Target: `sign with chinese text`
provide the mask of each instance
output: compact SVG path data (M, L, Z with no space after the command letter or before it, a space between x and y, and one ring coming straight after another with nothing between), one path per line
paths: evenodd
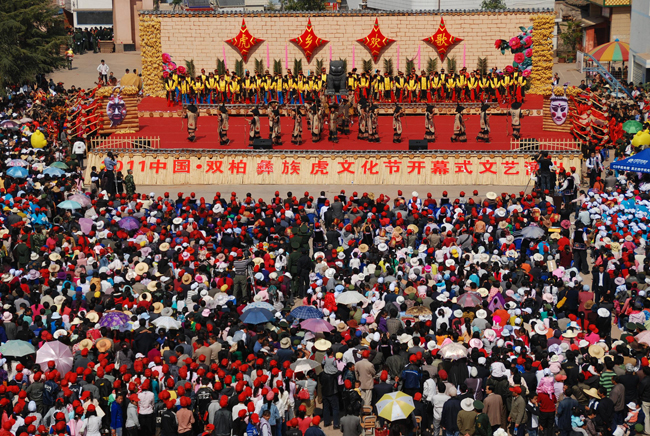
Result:
M447 29L442 16L441 18L440 25L436 32L431 36L427 38L423 39L423 41L433 45L436 49L441 59L444 61L446 56L447 52L452 45L459 42L463 40L462 38L458 38L451 35Z
M228 43L238 50L245 62L247 62L249 53L253 48L256 45L263 42L264 40L254 37L248 30L244 19L243 18L239 33L235 38L230 39L226 41Z
M385 37L382 33L379 27L378 20L377 18L371 32L365 38L359 39L357 41L367 47L371 54L375 63L377 62L383 50L392 43L396 41L395 40Z
M323 39L316 36L313 26L309 18L307 26L302 35L298 37L290 40L294 43L300 47L304 54L307 59L307 63L311 62L312 56L314 52L320 47L328 43L328 41Z
M333 157L325 157L317 154L287 155L258 155L229 153L208 150L195 152L191 155L180 154L176 155L148 153L120 153L117 170L125 172L132 168L136 185L241 184L329 184L484 185L526 185L538 166L529 155L440 155L399 153L383 156L373 156L362 154L352 154ZM553 158L557 167L578 167L582 164L579 155L567 155ZM106 155L98 151L89 154L88 172L93 165L99 167Z

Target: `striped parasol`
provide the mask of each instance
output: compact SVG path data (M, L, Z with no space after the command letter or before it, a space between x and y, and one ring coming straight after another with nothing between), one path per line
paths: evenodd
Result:
M393 421L407 418L415 409L412 397L400 391L399 391L386 394L380 399L376 405L378 411L378 415L390 421Z
M590 55L600 62L614 62L629 61L629 44L617 40L601 45L589 52Z

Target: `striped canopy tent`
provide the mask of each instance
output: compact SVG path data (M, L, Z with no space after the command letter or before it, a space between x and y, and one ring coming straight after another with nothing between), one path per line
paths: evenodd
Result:
M599 62L627 62L629 59L629 44L615 40L615 41L603 44L590 51L589 54Z

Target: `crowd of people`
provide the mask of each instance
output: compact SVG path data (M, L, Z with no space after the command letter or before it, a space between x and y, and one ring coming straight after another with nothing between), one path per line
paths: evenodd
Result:
M376 193L344 190L332 197L323 192L276 193L270 198L255 198L249 193L217 193L209 199L191 193L140 192L129 182L120 187L115 156L110 155L83 181L83 149L73 147L83 136L68 133L69 114L78 93L44 94L35 89L19 90L0 102L1 173L0 292L2 323L0 327L0 409L4 436L64 435L261 436L323 436L323 429L359 436L366 416L379 416L375 432L381 435L490 436L494 434L616 436L650 433L649 297L650 264L646 257L650 184L647 176L629 173L600 180L607 163L591 161L599 175L574 178L575 196L558 200L552 191L569 176L581 175L582 167L559 177L546 153L539 156L539 184L529 191L478 194L478 190L439 196L388 188ZM30 136L40 130L48 140L44 148L32 148ZM388 408L386 394L404 393L408 398ZM44 350L59 351L43 360Z

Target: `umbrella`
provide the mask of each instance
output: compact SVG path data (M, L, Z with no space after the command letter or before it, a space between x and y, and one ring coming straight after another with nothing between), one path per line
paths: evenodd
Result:
M459 343L452 342L452 343L446 345L440 348L439 353L443 358L447 359L456 360L466 358L468 354L468 350L464 346Z
M382 417L390 421L393 421L407 418L415 409L412 397L400 391L393 392L383 395L376 405L378 413L378 416Z
M84 234L88 235L92 229L94 222L91 218L81 218L80 217L79 222L81 229Z
M622 127L624 131L631 134L635 134L640 131L642 130L643 125L639 121L633 120L629 120L624 123Z
M336 303L341 304L347 305L351 304L355 304L366 301L366 299L363 295L356 291L347 291L340 294L336 297Z
M22 167L18 166L10 167L7 171L7 175L11 177L18 178L26 178L28 175L28 170Z
M53 361L57 370L63 374L67 373L72 369L73 363L73 356L70 347L59 341L50 341L52 342L47 342L40 347L36 353L36 359L35 363L40 364L43 371L48 370L48 362Z
M459 296L457 302L462 308L470 307L474 307L482 303L482 297L477 293L473 292L469 292Z
M650 346L650 330L645 330L635 336L635 338L638 343L642 343L647 345Z
M537 239L542 237L545 233L544 229L541 228L536 226L527 226L529 227L525 227L522 231L521 234L524 238L533 239Z
M599 62L618 62L623 61L627 62L629 59L629 44L616 40L615 41L600 45L589 52L590 55Z
M66 163L59 161L51 164L50 167L53 167L65 170L69 169L69 167Z
M124 313L119 311L111 311L106 314L100 319L99 323L100 327L106 327L110 329L118 328L125 325L130 321L130 317Z
M295 372L308 372L311 370L320 366L320 364L314 360L301 358L303 359L298 359L290 365L291 369Z
M77 202L78 203L83 207L88 207L92 205L90 198L86 196L87 195L80 193L79 193L71 195L68 199L68 200Z
M274 318L274 314L269 310L261 308L254 309L243 312L240 318L241 321L248 324L260 324L265 323L269 321Z
M36 348L30 343L25 341L19 340L10 340L0 346L0 352L3 356L22 357L36 352Z
M7 129L15 129L19 127L19 124L16 122L12 120L5 120L1 122L0 123L0 128Z
M49 175L55 177L59 177L66 173L66 172L59 168L53 167L46 167L43 171L44 176L45 175Z
M276 312L276 310L273 306L273 305L267 302L252 302L245 306L243 310L244 312L251 309L256 309L256 308L268 310L272 312Z
M127 216L119 221L118 224L119 227L125 230L135 230L140 229L141 225L140 221L136 218L135 217Z
M7 166L12 167L16 166L23 167L29 167L29 163L26 161L22 159L11 159L7 164Z
M176 329L180 329L181 323L173 318L169 316L161 316L156 319L151 323L158 328L164 328L165 330Z
M408 309L407 308L406 314L408 315L419 316L423 316L432 315L432 311L428 308L423 306L414 306Z
M301 322L300 324L303 329L310 331L314 333L318 333L329 332L333 330L334 328L330 323L322 319L311 318L313 319L307 319Z
M321 318L324 316L322 312L313 306L299 306L291 311L292 316L297 319L302 319Z
M20 120L18 121L22 124L27 123L34 121L32 119L27 117L24 117Z
M61 202L56 206L62 209L68 209L73 210L82 208L82 205L75 201L70 200L66 200Z
M645 149L640 152L625 159L611 163L610 166L611 169L619 171L625 171L646 173L650 173L650 149Z

